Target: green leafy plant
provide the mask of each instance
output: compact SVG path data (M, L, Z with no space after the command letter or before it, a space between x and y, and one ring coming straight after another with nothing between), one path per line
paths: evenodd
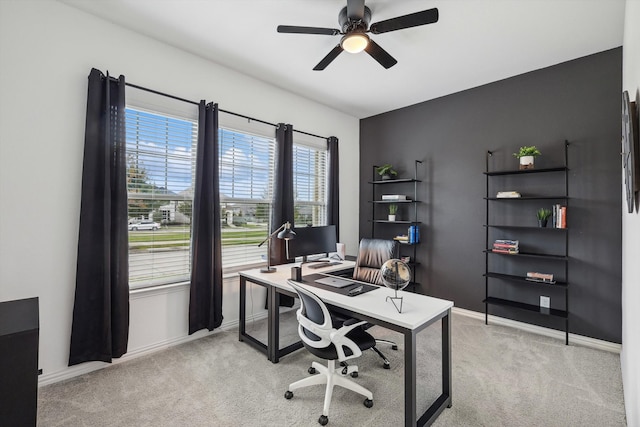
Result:
M541 208L539 209L538 209L536 214L538 220L548 220L548 219L552 214L551 210L545 208Z
M397 172L394 170L392 165L390 164L386 164L376 168L376 172L381 176L387 175L390 176L397 176Z
M536 146L524 146L520 147L518 152L512 154L517 158L518 158L526 156L536 156L541 155L541 153L537 148Z
M389 213L390 215L394 215L396 214L398 209L398 205L396 204L390 204L389 207Z

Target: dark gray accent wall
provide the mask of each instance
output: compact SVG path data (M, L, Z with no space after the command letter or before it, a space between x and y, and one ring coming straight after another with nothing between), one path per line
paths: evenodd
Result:
M372 165L390 163L397 167L402 177L413 177L413 160L418 159L424 162L418 177L424 180L418 191L422 242L418 250L417 278L421 283L420 293L452 300L457 307L484 312L485 231L483 225L485 221L485 155L488 149L495 153L490 162L492 170L517 169L517 161L512 154L520 145L536 145L544 154L536 159L536 168L562 165L564 140L569 140L569 226L570 333L621 343L621 222L620 99L622 88L622 48L617 48L408 107L360 120L360 238L371 236L371 194ZM538 316L526 317L515 311L493 309L492 313L518 320L524 320L561 330L565 327L563 322ZM389 236L404 231L404 227L391 225L387 230Z

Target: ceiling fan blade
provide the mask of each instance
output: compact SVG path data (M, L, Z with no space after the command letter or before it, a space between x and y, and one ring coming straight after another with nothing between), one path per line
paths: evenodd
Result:
M347 18L355 20L359 20L363 19L365 12L365 0L347 0Z
M439 13L437 8L426 10L386 20L371 24L370 28L370 32L374 34L378 34L408 28L434 23L438 21L439 17Z
M370 40L365 50L368 54L378 62L386 69L387 69L393 66L397 63L397 60L376 43L372 40Z
M343 50L339 43L335 48L328 53L313 69L313 70L317 71L324 70Z
M327 35L335 35L340 34L340 30L336 29L316 27L290 26L286 25L279 25L277 28L277 32L282 33L310 34Z

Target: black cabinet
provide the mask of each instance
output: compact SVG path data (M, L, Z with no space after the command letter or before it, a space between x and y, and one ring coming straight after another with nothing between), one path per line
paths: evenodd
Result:
M0 302L0 426L35 426L37 413L38 344L39 336L39 324L38 297L12 301Z
M373 165L373 178L369 183L372 188L372 195L369 201L373 205L371 211L371 238L391 239L399 235L409 235L409 227L415 226L419 233L417 242L400 241L400 256L407 256L411 258L408 264L412 271L412 281L409 286L414 290L420 285L416 278L416 267L420 264L417 258L417 248L424 236L424 230L420 229L422 223L418 218L418 204L422 203L418 198L418 185L422 182L418 177L418 166L423 163L418 160L414 160L414 174L413 178L388 179L384 180L380 179L376 171L379 166ZM397 205L396 219L390 220L388 216L390 205ZM395 200L386 198L389 194L406 196L406 199Z
M534 169L492 171L490 166L491 152L487 152L486 167L486 220L484 225L486 241L485 256L485 321L487 325L490 308L501 313L507 312L517 320L529 323L541 322L555 328L560 321L565 333L565 344L569 343L569 231L567 227L569 208L568 141L564 143L564 165ZM554 214L546 226L538 225L536 212L541 208L551 209ZM553 280L539 279L552 274ZM520 193L514 196L511 192Z

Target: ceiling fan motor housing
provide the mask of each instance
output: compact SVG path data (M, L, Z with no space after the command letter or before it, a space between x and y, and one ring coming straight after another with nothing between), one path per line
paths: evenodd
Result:
M372 16L371 11L366 5L364 8L364 14L362 19L354 20L349 20L347 13L347 7L345 7L339 12L338 21L340 25L342 33L347 34L351 32L357 31L362 32L366 32L367 30Z

